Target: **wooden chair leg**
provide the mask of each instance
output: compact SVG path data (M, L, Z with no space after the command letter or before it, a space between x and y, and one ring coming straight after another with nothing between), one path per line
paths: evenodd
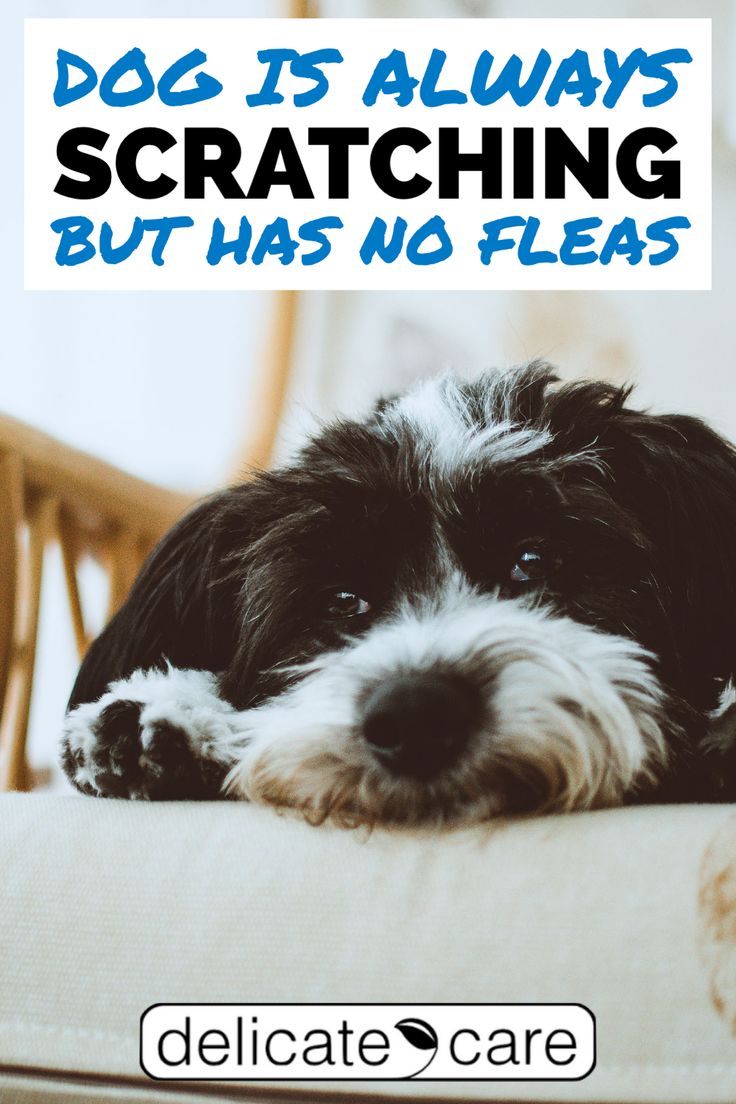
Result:
M288 15L292 18L308 18L317 16L317 0L289 0L288 9Z
M251 417L253 438L248 441L241 458L241 465L238 475L242 475L242 469L256 469L268 467L271 460L287 394L293 359L299 293L292 290L275 292L273 320L269 329L268 344L263 357L265 366L256 384L252 401L253 409Z
M59 525L58 534L70 612L78 656L81 662L89 646L90 639L86 631L77 574L78 554L78 543L73 525L69 519L62 514L59 518Z
M128 529L121 529L110 537L107 546L107 560L110 586L107 618L108 622L120 608L130 592L143 560L141 541L137 534Z
M5 454L0 459L0 708L0 718L4 712L4 705L7 699L15 644L18 580L18 564L20 553L19 537L23 513L23 481L22 462L16 454Z
M16 698L11 707L0 775L0 791L32 789L31 778L26 756L26 747L35 662L45 550L55 534L58 511L58 500L52 496L44 496L33 506L28 518L28 544L26 561L24 565L23 595L17 606L22 623L21 643L17 646L13 673L17 684Z

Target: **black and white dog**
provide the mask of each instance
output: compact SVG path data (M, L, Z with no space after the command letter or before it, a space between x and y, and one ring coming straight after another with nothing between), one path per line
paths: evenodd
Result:
M466 384L445 377L379 404L366 421L333 423L305 447L294 463L207 499L177 525L149 558L126 604L90 650L73 691L63 742L64 768L78 788L89 794L147 799L231 796L295 809L310 821L361 824L468 822L516 811L571 811L633 802L736 799L736 750L726 692L736 668L736 450L699 420L685 416L653 416L627 407L628 391L595 381L560 385L547 365L533 364Z

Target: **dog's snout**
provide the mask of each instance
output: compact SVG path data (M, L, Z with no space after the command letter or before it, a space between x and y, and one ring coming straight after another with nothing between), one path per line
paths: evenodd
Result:
M362 725L364 738L377 759L394 774L417 778L430 778L457 759L464 749L479 719L481 709L479 693L471 684L462 679L448 675L427 673L397 677L375 688L364 702Z

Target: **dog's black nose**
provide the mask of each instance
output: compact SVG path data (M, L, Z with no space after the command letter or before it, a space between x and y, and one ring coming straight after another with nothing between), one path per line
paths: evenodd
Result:
M474 687L460 678L444 674L427 673L397 677L375 688L364 702L362 725L364 738L378 760L392 773L417 778L431 778L458 758L479 721L481 712L480 696Z

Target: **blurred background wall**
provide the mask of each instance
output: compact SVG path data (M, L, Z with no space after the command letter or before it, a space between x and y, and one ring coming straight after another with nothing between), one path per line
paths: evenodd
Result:
M319 370L309 349L301 350L304 406L361 410L377 389L401 387L418 373L448 367L471 374L488 365L507 365L542 355L556 363L565 376L592 376L635 381L641 403L660 409L671 408L703 415L736 438L736 334L730 321L736 298L736 6L732 0L699 4L688 0L468 0L377 0L373 2L324 0L319 9L326 15L438 16L477 17L710 17L713 21L713 291L700 293L546 292L426 294L349 294L325 296L318 309L329 341L318 349Z
M694 293L312 293L301 296L288 411L276 453L283 457L296 445L313 415L360 412L380 391L400 389L416 377L450 367L463 374L543 356L557 363L565 376L593 376L636 381L642 404L699 413L736 438L736 284L732 259L736 254L736 7L730 0L696 3L689 0L415 0L321 0L318 13L326 16L493 17L712 17L714 53L713 292ZM0 373L0 409L140 476L171 487L202 492L235 477L253 429L249 416L257 367L269 339L270 295L250 293L24 293L22 289L22 17L260 17L286 14L287 5L276 0L210 0L205 8L192 0L115 0L5 1L0 16L10 92L2 102L5 167L0 183L3 206L5 255L1 270L5 355ZM31 753L36 764L52 761L56 736L76 664L58 563L53 561L44 594L37 684L44 688L33 700ZM93 619L105 599L103 579L91 563L84 579Z

